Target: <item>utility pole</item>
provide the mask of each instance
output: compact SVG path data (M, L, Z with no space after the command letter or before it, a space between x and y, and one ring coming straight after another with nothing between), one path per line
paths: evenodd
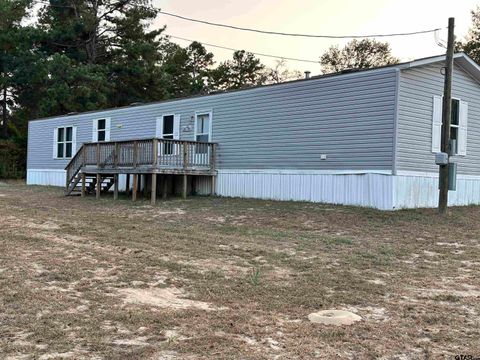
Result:
M449 186L448 181L449 177L450 147L450 135L451 113L451 93L453 69L454 43L454 18L449 18L448 23L448 39L445 66L444 94L443 98L442 115L441 144L441 152L447 154L448 164L439 165L439 200L438 207L439 213L443 214L447 212Z

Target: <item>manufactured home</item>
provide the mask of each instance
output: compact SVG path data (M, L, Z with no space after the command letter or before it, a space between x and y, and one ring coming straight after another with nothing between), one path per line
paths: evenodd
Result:
M103 190L112 190L117 195L119 190L126 189L135 198L138 190L150 193L154 202L157 195L171 193L216 194L220 196L305 201L364 206L387 210L436 206L438 199L438 167L435 163L435 154L440 151L444 55L389 66L359 71L351 71L241 90L84 113L29 121L27 176L27 184L65 186L67 194L95 192L99 196ZM480 204L480 67L465 54L457 53L454 57L452 116L451 134L456 141L457 187L449 195L449 205Z

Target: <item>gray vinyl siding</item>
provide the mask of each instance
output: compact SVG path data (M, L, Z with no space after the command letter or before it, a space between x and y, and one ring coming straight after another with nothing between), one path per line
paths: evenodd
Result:
M431 172L437 172L439 167L435 165L435 156L432 152L432 137L433 97L443 95L444 78L440 72L445 63L437 63L410 69L402 70L400 76L400 83L397 134L396 165L398 171ZM459 66L455 65L454 70L452 90L452 96L468 102L467 152L467 156L458 156L458 174L480 175L480 85Z
M28 169L59 169L65 167L67 160L53 160L53 129L58 126L77 125L77 148L84 142L92 141L92 120L107 117L111 117L111 140L155 137L156 118L164 114L181 114L181 139L194 139L193 124L195 111L213 111L212 141L219 143L218 154L218 169L270 169L367 170L391 170L393 157L393 143L396 88L396 69L391 68L295 82L240 91L103 111L29 122ZM327 160L319 159L322 154L327 154Z

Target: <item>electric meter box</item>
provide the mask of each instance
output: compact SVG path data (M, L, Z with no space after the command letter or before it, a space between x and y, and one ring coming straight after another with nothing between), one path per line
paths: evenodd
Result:
M447 165L448 163L448 154L443 152L441 152L435 154L435 161L436 165Z
M456 191L457 175L457 164L455 163L450 163L449 166L449 171L448 186L448 190L452 191Z

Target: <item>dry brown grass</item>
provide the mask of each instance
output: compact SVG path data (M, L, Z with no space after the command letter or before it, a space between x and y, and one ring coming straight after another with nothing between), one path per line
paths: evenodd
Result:
M15 359L83 358L88 359L196 359L200 358L253 359L368 358L401 359L451 358L457 354L480 355L480 207L453 208L448 217L439 217L434 210L379 212L374 210L313 204L213 198L171 199L152 207L145 202L132 203L125 199L114 202L109 196L97 201L92 198L64 197L61 189L23 186L16 182L0 188L0 357ZM345 309L359 314L364 320L348 327L331 327L308 323L307 314L324 309Z

